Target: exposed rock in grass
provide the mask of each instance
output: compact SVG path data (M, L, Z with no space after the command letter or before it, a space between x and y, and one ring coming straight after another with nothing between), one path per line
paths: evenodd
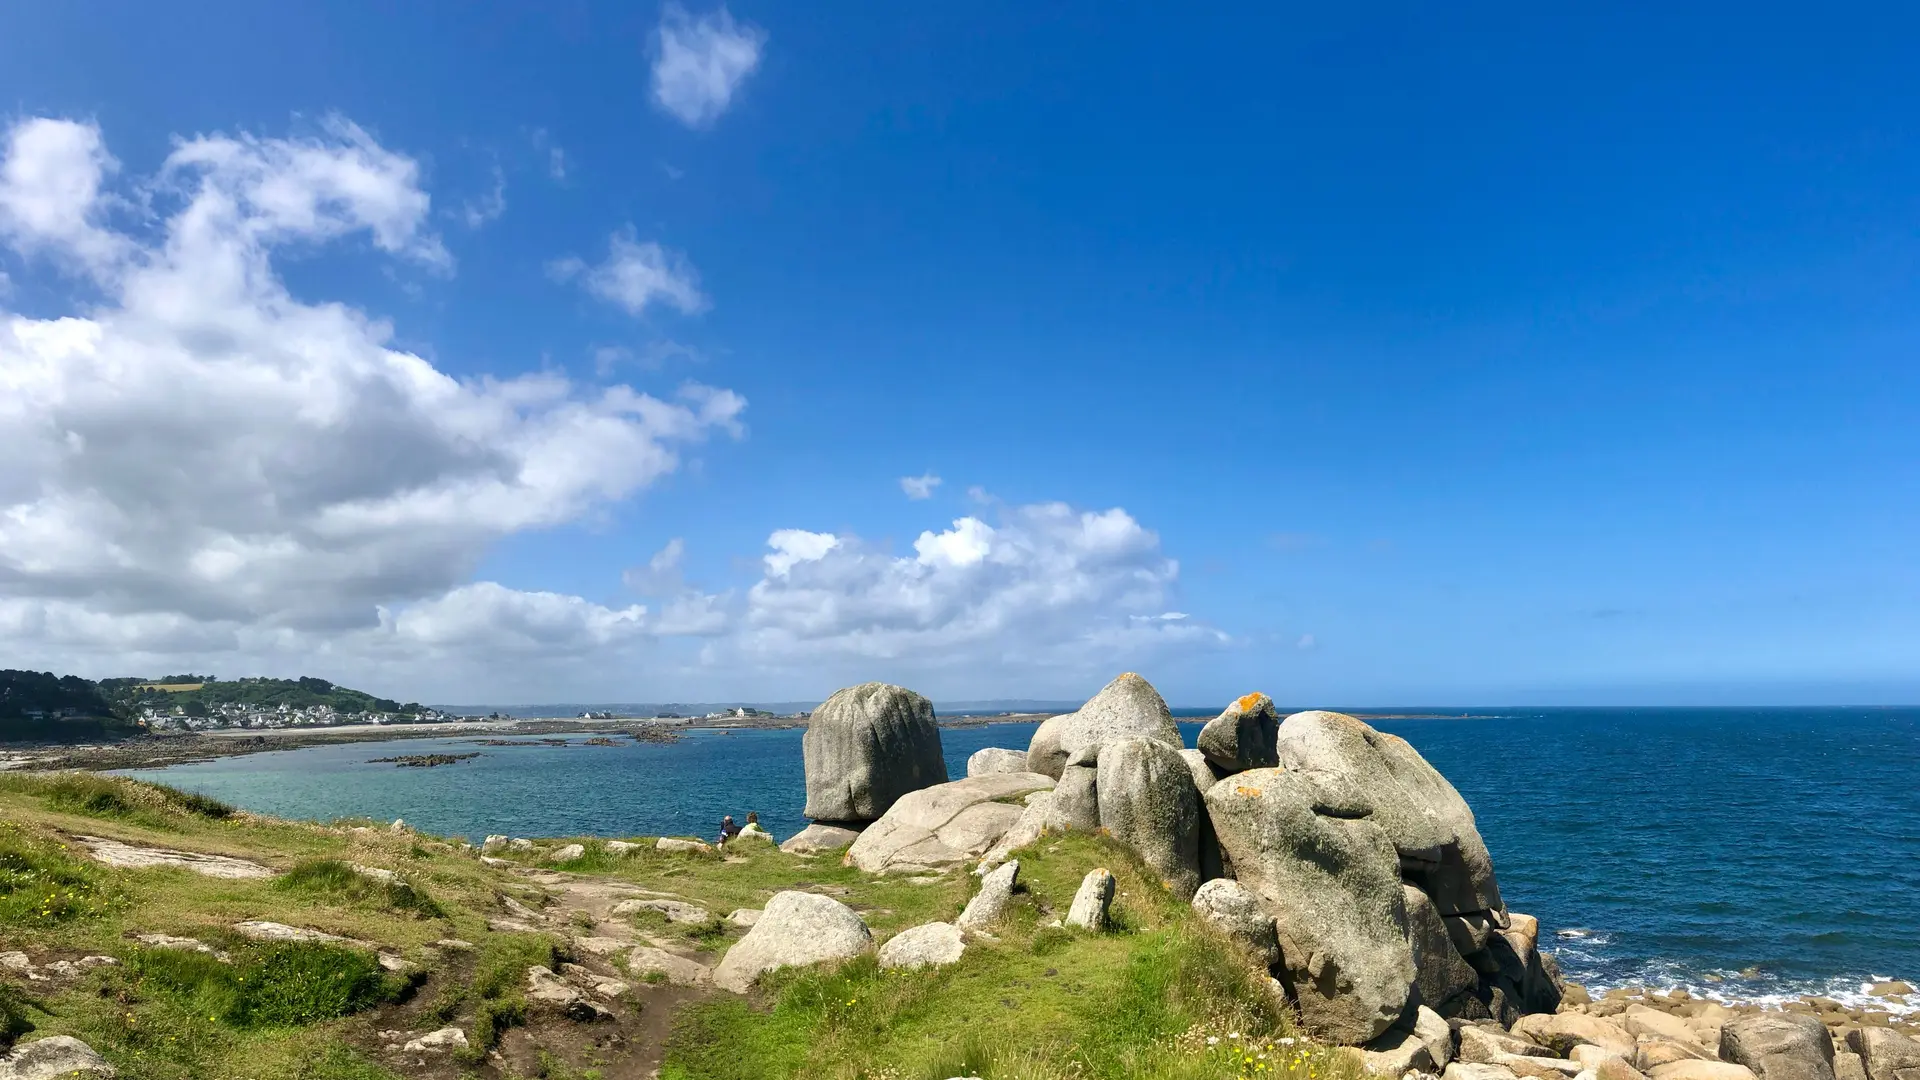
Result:
M673 985L694 986L712 983L713 970L695 961L651 946L641 946L633 949L627 956L628 971L637 977L656 975Z
M846 849L861 835L857 830L837 825L815 822L780 845L781 850L790 854L817 854Z
M714 849L711 845L699 840L667 837L661 837L656 842L656 849L661 851L706 854L714 854Z
M879 950L878 961L883 969L906 969L943 966L959 962L966 949L959 927L943 922L933 922L905 930L886 941Z
M1001 801L1054 787L1052 779L1033 773L1001 773L969 778L915 790L897 800L882 818L864 830L848 850L847 859L854 866L872 873L920 873L978 861L1022 815L1022 807Z
M1111 872L1104 868L1097 868L1086 875L1077 891L1063 925L1097 931L1106 930L1110 924L1109 908L1115 891L1116 881Z
M955 923L961 931L984 931L1000 918L1011 899L1017 881L1020 865L1018 860L1011 860L982 877L980 889L969 901Z
M85 846L93 859L106 865L121 868L139 869L155 867L180 867L206 876L230 879L261 879L274 877L275 871L261 864L234 857L169 849L140 847L109 839L89 836L75 836L75 840Z
M617 902L611 909L611 914L618 916L630 915L643 911L653 911L664 915L670 922L695 925L702 925L712 921L712 915L707 909L691 904L675 900L652 898L638 898Z
M778 968L849 959L873 949L872 934L857 914L837 900L811 893L785 891L772 896L755 926L730 948L712 974L715 985L737 993L745 993L761 973Z
M466 1033L460 1028L450 1026L426 1033L405 1043L402 1049L406 1052L414 1053L423 1052L449 1052L466 1049L469 1044Z
M84 1042L68 1036L54 1035L16 1045L10 1054L0 1055L0 1080L87 1080L91 1078L109 1078L117 1075L116 1070Z

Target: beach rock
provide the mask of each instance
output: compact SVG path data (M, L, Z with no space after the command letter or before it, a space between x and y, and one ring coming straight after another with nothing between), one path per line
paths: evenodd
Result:
M1745 1066L1728 1062L1687 1060L1674 1062L1656 1067L1649 1075L1654 1080L1755 1080L1753 1072Z
M1433 1060L1435 1070L1444 1069L1455 1057L1455 1039L1452 1029L1447 1020L1434 1010L1423 1005L1416 1010L1413 1032L1427 1048Z
M1583 1069L1595 1069L1604 1061L1628 1061L1625 1057L1604 1048L1589 1044L1580 1044L1571 1048L1567 1057Z
M1231 703L1219 716L1203 725L1195 744L1207 761L1223 773L1228 775L1257 768L1270 768L1277 765L1276 742L1279 719L1268 695L1252 692Z
M617 840L607 840L603 845L605 851L610 855L625 857L631 856L641 850L641 845L632 842Z
M715 849L711 845L699 840L665 837L661 837L656 842L655 846L658 851L704 854L713 854Z
M1451 784L1402 738L1380 732L1346 714L1323 711L1295 712L1279 725L1275 750L1281 766L1314 774L1324 788L1366 815L1388 837L1398 855L1404 878L1430 896L1443 916L1492 911L1497 926L1504 908L1492 864L1468 805Z
M1048 718L1039 725L1031 739L1027 755L1027 771L1049 776L1059 781L1067 756L1061 744L1061 736L1066 726L1071 720L1072 714L1063 714Z
M1097 768L1094 764L1080 765L1069 764L1061 769L1058 785L1054 788L1051 806L1051 825L1058 828L1094 831L1100 827L1097 786Z
M706 909L683 901L655 898L638 898L620 901L611 907L610 913L616 916L626 916L645 911L653 911L664 915L670 922L691 925L703 925L712 921L712 914Z
M1028 753L1021 751L999 748L984 748L968 756L967 773L969 777L993 773L1028 772Z
M1506 1056L1538 1056L1552 1053L1549 1049L1494 1027L1474 1024L1462 1024L1457 1029L1457 1060L1470 1063L1491 1064Z
M204 876L226 879L262 879L274 877L276 872L261 864L234 857L170 849L141 847L109 839L89 836L74 836L94 860L108 866L129 869L164 868L182 868Z
M586 853L584 846L578 843L571 843L563 846L553 852L550 859L555 862L567 862L584 858Z
M1848 1049L1860 1057L1870 1080L1894 1080L1895 1071L1920 1067L1920 1041L1892 1031L1884 1027L1862 1027L1846 1032L1845 1041Z
M1607 1019L1577 1013L1551 1014L1538 1013L1522 1016L1512 1027L1513 1034L1536 1043L1564 1056L1576 1045L1593 1045L1623 1057L1631 1057L1635 1051L1635 1039L1623 1028Z
M1622 1058L1608 1055L1589 1067L1595 1080L1650 1080L1645 1074L1635 1068Z
M15 1045L10 1054L0 1055L0 1080L85 1080L89 1078L108 1078L116 1076L116 1070L83 1041L69 1036L54 1035Z
M1497 1060L1495 1064L1508 1069L1518 1077L1532 1078L1536 1080L1567 1080L1578 1075L1583 1067L1571 1060L1548 1056L1524 1056L1506 1055Z
M650 946L634 947L627 957L627 969L631 974L641 977L656 973L673 985L692 986L706 985L712 982L712 970L696 961Z
M1150 738L1130 737L1107 742L1099 752L1096 789L1100 824L1118 840L1133 849L1147 866L1178 899L1190 899L1199 884L1198 824L1200 815L1199 798L1187 764L1176 748Z
M778 968L850 959L873 949L872 934L856 913L835 899L812 893L782 891L770 898L755 926L727 952L712 974L715 986L737 993L745 993L761 973Z
M1834 1049L1828 1030L1819 1018L1786 1012L1767 1012L1735 1018L1724 1026L1719 1049L1721 1060L1748 1066L1759 1080L1834 1080L1832 1061Z
M1222 878L1206 881L1193 895L1192 906L1197 915L1220 929L1257 959L1263 968L1270 968L1281 962L1281 953L1275 933L1273 917L1262 906L1260 899L1236 881Z
M1385 831L1373 821L1350 783L1322 781L1320 773L1277 769L1248 770L1213 785L1203 800L1225 856L1231 860L1237 878L1274 918L1283 965L1278 974L1309 1032L1329 1041L1357 1045L1379 1036L1403 1014L1416 978L1397 854Z
M1409 1071L1425 1074L1436 1072L1442 1067L1434 1060L1428 1047L1412 1030L1396 1026L1389 1029L1359 1049L1363 1069L1370 1074L1397 1080Z
M1007 862L1012 852L1036 841L1048 827L1059 827L1054 818L1054 791L1041 791L1028 794L1022 814L982 858L978 867L979 872L986 873Z
M847 849L847 862L870 873L924 873L978 860L1022 817L1023 807L998 800L1018 798L1034 791L1052 789L1053 780L1034 773L998 773L943 783L913 791L901 797Z
M955 924L962 931L984 931L1000 918L1010 901L1017 882L1020 865L1019 860L1010 860L982 877L979 891L970 899Z
M482 846L482 850L492 850L506 845L510 837L500 834L490 834L485 837Z
M1071 904L1062 925L1103 932L1110 924L1109 909L1115 890L1115 877L1104 868L1097 868L1086 875Z
M1560 1005L1560 982L1555 971L1537 950L1534 937L1521 930L1500 930L1489 937L1488 947L1473 960L1484 971L1490 968L1493 976L1483 980L1483 988L1488 985L1499 988L1510 1003L1521 1013L1554 1013Z
M1833 1065L1836 1080L1869 1080L1862 1058L1858 1054L1848 1051L1840 1051L1835 1054Z
M837 822L879 820L904 795L949 780L933 706L927 699L905 688L876 682L840 689L812 712L802 743L807 795L804 815L810 819Z
M1706 1050L1693 1040L1680 1041L1653 1035L1642 1035L1637 1037L1635 1051L1631 1059L1636 1068L1643 1072L1648 1072L1659 1066L1679 1061L1694 1060L1717 1060L1716 1055Z
M1436 907L1422 891L1411 885L1403 885L1403 890L1408 922L1408 938L1412 951L1420 1000L1445 1017L1456 1016L1465 1009L1464 1003L1478 983L1479 974L1458 952Z
M856 829L815 822L780 845L780 850L792 854L817 854L846 849L861 835Z
M1488 1063L1473 1063L1457 1060L1446 1067L1442 1080L1516 1080L1515 1074L1506 1068Z
M960 961L966 947L958 926L943 922L933 922L901 931L881 946L878 953L878 964L883 969L909 969L944 966Z
M1637 1038L1651 1036L1676 1042L1705 1051L1706 1047L1701 1043L1693 1028L1685 1019L1636 1003L1629 1006L1619 1017L1619 1021L1626 1031Z
M469 1044L465 1031L458 1027L445 1027L422 1035L405 1043L402 1048L404 1052L414 1053L423 1052L447 1052L466 1049Z

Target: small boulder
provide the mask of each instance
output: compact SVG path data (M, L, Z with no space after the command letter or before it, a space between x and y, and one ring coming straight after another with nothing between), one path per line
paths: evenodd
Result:
M1272 917L1266 911L1258 898L1237 881L1220 878L1203 883L1193 896L1192 907L1199 916L1220 929L1245 949L1265 968L1271 968L1282 960Z
M860 834L857 830L840 826L815 822L780 845L780 850L792 854L810 855L843 850L852 844Z
M1895 1071L1920 1067L1920 1041L1882 1027L1861 1027L1847 1032L1845 1039L1848 1049L1861 1057L1864 1068L1871 1080L1894 1080Z
M1027 771L1049 776L1059 781L1066 762L1066 754L1061 745L1061 736L1066 726L1071 721L1072 713L1049 717L1039 725L1031 739L1027 755Z
M1585 1044L1594 1045L1622 1057L1631 1057L1635 1051L1635 1040L1628 1032L1610 1020L1578 1013L1545 1014L1537 1013L1523 1016L1511 1027L1514 1034L1546 1047L1558 1054L1565 1055L1576 1045Z
M1086 875L1076 893L1064 922L1065 926L1082 928L1099 932L1110 926L1109 911L1116 885L1115 877L1106 868L1097 868Z
M617 840L607 840L603 845L605 851L610 855L622 857L630 856L641 850L641 845L632 842Z
M1218 716L1204 725L1196 740L1197 748L1210 763L1227 775L1257 768L1269 768L1277 765L1276 742L1279 719L1270 698L1266 694L1252 693L1243 696L1232 703Z
M1413 1029L1414 1034L1427 1048L1434 1062L1435 1070L1444 1069L1455 1057L1454 1033L1447 1020L1434 1010L1424 1005L1417 1008Z
M1058 783L1053 792L1050 823L1053 827L1093 831L1100 827L1097 785L1097 767L1093 762L1085 764L1068 764L1061 770Z
M1769 1011L1737 1017L1723 1027L1719 1051L1722 1060L1748 1066L1760 1080L1834 1080L1832 1039L1826 1027L1818 1017L1786 1012Z
M1672 1041L1705 1050L1690 1024L1685 1020L1638 1003L1630 1005L1619 1017L1619 1021L1628 1033L1638 1038L1651 1036Z
M405 1043L402 1048L404 1052L414 1053L423 1052L447 1052L466 1049L469 1044L466 1034L461 1028L450 1026L426 1033Z
M562 846L553 852L551 860L555 862L568 862L584 858L586 853L584 846L578 843L572 843Z
M1657 1067L1679 1061L1694 1060L1717 1060L1716 1056L1692 1040L1680 1041L1653 1035L1640 1035L1631 1061L1641 1072L1648 1072Z
M1656 1067L1649 1075L1654 1080L1755 1080L1753 1072L1744 1065L1717 1061L1688 1060L1674 1062Z
M712 970L693 960L651 946L640 946L633 949L627 956L627 968L631 974L643 978L651 974L657 974L672 985L693 986L710 984L712 980Z
M1395 1026L1365 1044L1358 1051L1363 1069L1370 1074L1397 1080L1410 1071L1425 1074L1437 1072L1440 1067L1423 1041L1412 1030Z
M709 844L701 840L665 837L661 837L656 842L655 848L660 851L701 854L714 854L714 848Z
M1488 1063L1473 1063L1457 1060L1445 1068L1442 1080L1516 1080L1515 1074L1506 1068Z
M1053 780L1033 773L997 773L939 784L913 791L900 798L849 847L846 858L850 864L870 873L922 873L977 861L1022 817L1024 807L1001 801L1052 788Z
M729 913L726 920L729 924L744 928L749 928L756 924L762 913L761 909L738 908Z
M1549 1049L1494 1027L1475 1024L1464 1024L1459 1027L1457 1060L1468 1063L1491 1064L1506 1056L1538 1056L1552 1053Z
M983 748L970 755L967 762L967 776L971 777L993 773L1029 771L1027 752L998 748Z
M657 898L639 898L620 901L610 908L611 915L628 916L644 911L653 911L665 916L670 922L691 925L703 925L712 921L712 915L707 909L682 901Z
M944 966L960 960L966 948L960 929L953 924L936 922L914 927L896 934L879 948L878 965L884 969L908 969Z
M1096 786L1100 824L1118 840L1130 847L1177 898L1190 899L1199 884L1199 797L1186 763L1176 748L1151 738L1129 737L1106 743L1099 752Z
M1017 880L1020 864L1017 859L1005 863L982 877L979 891L970 899L955 924L962 931L984 931L1000 918L1011 899Z
M947 781L948 775L933 707L925 697L901 687L873 682L839 690L812 712L802 743L807 796L804 815L810 819L832 821L874 821L880 819L903 795Z
M55 1035L16 1045L9 1054L0 1055L0 1080L86 1080L90 1078L110 1078L117 1075L116 1070L88 1045L80 1040L69 1036Z
M1836 1052L1833 1064L1836 1080L1868 1080L1863 1060L1858 1054L1848 1051Z
M835 899L812 893L786 891L775 894L766 905L758 922L727 952L713 972L713 982L722 989L744 994L761 973L778 968L850 959L873 949L872 934L856 913Z

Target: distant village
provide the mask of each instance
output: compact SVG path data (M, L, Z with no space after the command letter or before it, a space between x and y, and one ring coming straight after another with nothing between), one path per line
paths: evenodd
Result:
M135 721L150 732L317 727L357 724L436 723L466 719L430 708L407 713L367 712L341 712L331 705L292 706L285 704L271 706L237 703L205 705L206 716L189 716L181 706L142 706Z

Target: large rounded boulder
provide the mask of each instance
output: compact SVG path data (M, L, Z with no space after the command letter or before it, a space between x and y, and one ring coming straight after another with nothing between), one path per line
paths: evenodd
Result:
M1230 774L1257 768L1268 768L1277 765L1276 742L1279 721L1271 700L1266 694L1250 693L1234 701L1218 716L1204 725L1196 740L1197 747L1211 765L1223 773Z
M1281 768L1314 776L1323 786L1348 794L1369 820L1383 830L1399 857L1407 880L1429 896L1443 917L1486 911L1499 913L1496 923L1504 923L1504 907L1490 858L1468 805L1455 788L1402 738L1377 731L1351 715L1325 711L1309 711L1289 715L1277 730L1276 751Z
M878 820L903 795L949 780L933 706L925 697L901 687L874 682L839 690L813 712L802 742L807 796L804 816L817 821L858 822Z
M1201 809L1198 792L1190 769L1180 750L1151 738L1133 737L1107 743L1099 752L1095 787L1099 823L1117 839L1132 848L1175 896L1190 899L1200 884L1199 842Z
M1151 738L1177 750L1184 744L1164 699L1146 679L1130 671L1116 678L1075 712L1054 717L1040 724L1029 746L1029 770L1058 778L1069 761L1083 752L1094 756L1108 743L1134 737Z
M1053 779L1033 773L992 773L922 788L903 796L879 819L861 833L847 851L846 862L869 873L926 873L980 860L1025 814L1024 796L1053 790Z
M736 993L746 993L760 974L780 967L799 966L850 959L873 949L872 934L856 912L831 897L795 891L776 892L746 935L731 947L711 974L714 985Z
M1238 880L1273 917L1282 963L1276 973L1312 1033L1330 1041L1358 1046L1382 1034L1404 1013L1418 973L1409 939L1406 905L1395 846L1352 785L1325 782L1316 774L1273 768L1246 771L1214 784L1203 798L1220 846L1233 865Z

